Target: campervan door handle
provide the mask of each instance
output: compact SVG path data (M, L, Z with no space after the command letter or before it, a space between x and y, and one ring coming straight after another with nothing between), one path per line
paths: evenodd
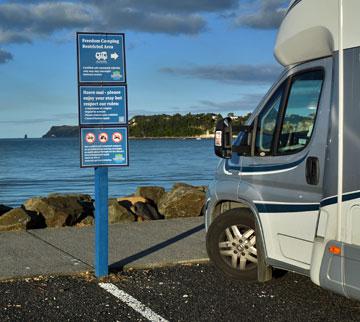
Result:
M308 157L306 161L306 180L308 184L313 185L318 185L320 176L320 172L319 159L316 157Z

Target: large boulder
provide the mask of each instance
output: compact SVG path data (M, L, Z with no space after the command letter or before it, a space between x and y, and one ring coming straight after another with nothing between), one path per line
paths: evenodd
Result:
M201 212L205 202L205 193L204 189L197 187L192 186L185 184L179 184L174 186L172 190L164 195L161 199L158 206L159 212L167 219L181 217L196 217L201 215Z
M108 206L108 210L109 222L110 224L122 222L134 222L136 219L132 212L122 205L115 199L109 199Z
M45 221L47 227L55 227L72 226L79 222L86 217L93 214L93 208L91 196L82 194L77 195L73 194L51 194L47 197L40 197L32 198L26 201L23 206L24 206L25 210L34 212L44 217Z
M140 202L146 203L147 201L148 200L143 197L139 196L130 196L126 197L119 198L115 199L117 200L119 204L134 214L135 214L135 206L134 208L135 203Z
M14 208L4 205L0 204L0 216L8 212Z
M118 203L125 208L133 214L134 214L137 221L152 220L163 219L163 216L158 212L157 207L153 201L145 198L141 196L128 196L130 197L117 198Z
M163 219L163 218L158 212L154 206L148 203L141 202L137 202L134 204L135 212L135 213L139 220L140 217L141 219L141 221L148 220L154 220Z
M146 199L153 201L155 204L156 205L158 204L161 198L165 193L165 189L163 187L155 186L141 186L139 187L138 187L135 193L136 196L140 196Z
M31 217L27 214L25 210L21 208L15 208L4 214L0 217L0 231L24 230L27 229L30 224L31 220Z
M189 184L181 182L178 182L173 185L172 190L174 190L181 187L194 189L204 192L206 192L207 188L207 186L193 186Z

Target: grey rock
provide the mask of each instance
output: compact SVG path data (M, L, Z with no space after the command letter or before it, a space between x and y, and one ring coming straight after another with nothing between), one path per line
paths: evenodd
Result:
M161 219L163 218L154 207L150 204L142 202L136 202L134 205L136 215L144 220L156 220Z
M204 192L206 192L207 188L207 186L193 186L189 184L180 182L174 184L171 190L176 190L176 189L181 187L194 189L197 190Z
M93 215L92 198L88 195L78 194L80 195L72 194L51 194L47 197L38 197L27 200L23 205L26 211L30 211L39 215L43 216L47 227L55 227L72 226L79 222L88 215Z
M94 217L90 216L88 216L86 217L79 222L76 226L80 227L84 227L93 225L94 223Z
M8 231L19 230L23 230L27 229L31 221L31 217L27 214L25 210L21 208L15 208L4 214L0 217L0 231Z
M205 203L205 192L203 189L185 184L179 184L164 195L160 200L158 208L160 213L167 219L181 217L196 217L202 215L202 209Z
M144 198L152 201L157 205L161 198L165 193L165 189L163 187L155 186L140 186L142 187L138 187L135 194L136 196L140 196Z
M108 210L109 222L110 224L122 222L133 222L135 221L135 217L132 212L127 209L123 206L115 199L109 199L108 206L109 206Z

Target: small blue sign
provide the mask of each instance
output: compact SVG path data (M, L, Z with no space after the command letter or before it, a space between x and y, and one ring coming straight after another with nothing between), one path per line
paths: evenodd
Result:
M80 86L79 90L80 98L79 102L80 104L80 125L110 125L108 124L117 125L127 125L127 107L126 86Z
M81 167L90 167L113 166L128 166L128 131L127 127L121 127L117 128L81 128Z
M103 83L126 82L125 67L124 34L108 34L86 33L78 33L77 37L78 55L78 64L79 82L82 83L86 82L93 83Z

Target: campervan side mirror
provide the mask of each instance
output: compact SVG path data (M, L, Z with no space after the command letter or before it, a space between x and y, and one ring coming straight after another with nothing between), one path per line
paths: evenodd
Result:
M214 147L215 153L218 157L226 159L231 159L233 151L239 155L251 155L251 146L253 133L252 132L253 126L241 126L239 130L245 134L246 139L241 141L240 145L232 146L232 122L231 118L227 117L218 121L216 125Z
M228 118L221 119L217 122L216 126L215 133L214 145L215 153L218 157L226 159L230 159L232 155L232 122L231 118L227 117Z

